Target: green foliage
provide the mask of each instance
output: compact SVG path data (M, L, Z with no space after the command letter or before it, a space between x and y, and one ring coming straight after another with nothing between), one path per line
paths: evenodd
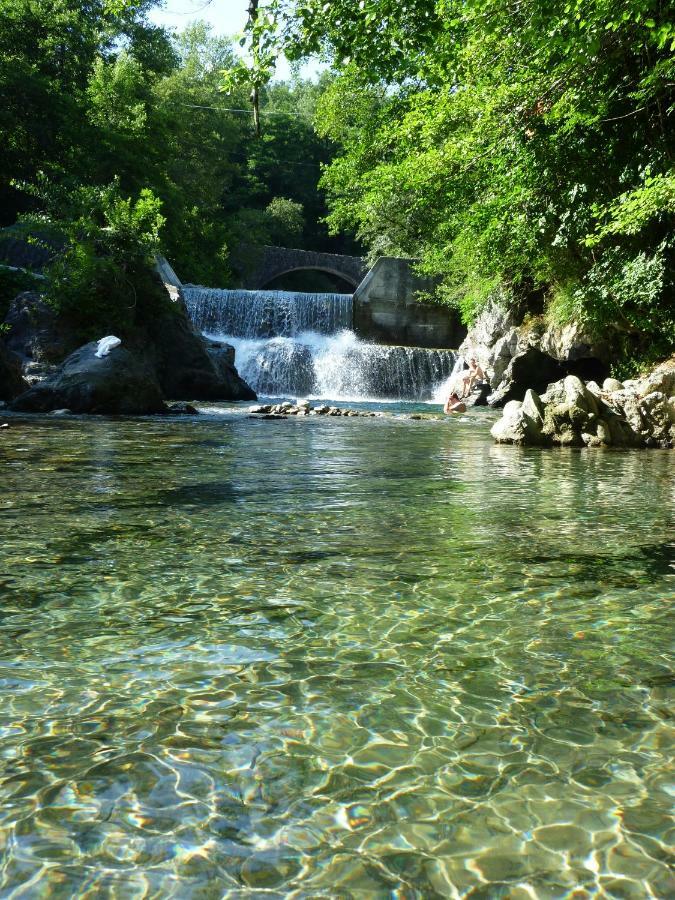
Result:
M94 63L93 71L88 84L89 116L93 124L101 128L109 128L123 134L141 134L147 122L146 100L144 96L145 78L141 64L124 52L113 60L108 62L99 57Z
M543 293L551 303L550 318L576 317L601 334L613 333L627 353L673 350L671 236L675 222L673 195L675 24L666 7L657 0L559 0L543 5L533 0L408 0L365 0L361 3L300 0L287 4L287 20L278 31L290 55L321 49L332 56L338 75L320 101L318 129L338 145L338 156L324 172L323 185L329 196L331 229L354 228L373 255L384 252L419 257L423 271L441 277L439 298L458 306L469 323L498 288L520 306Z
M604 239L616 235L635 236L657 219L665 225L670 217L675 216L675 172L653 177L647 176L643 185L621 195L605 207L595 211L599 223L594 234L588 237L586 242L590 246L595 246Z
M589 327L596 334L606 333L609 328L635 338L634 346L656 358L670 353L675 335L675 309L672 303L663 301L665 297L673 297L672 253L665 242L653 252L640 251L630 254L617 247L607 250L587 272L572 293L572 317Z
M281 246L296 246L304 228L304 218L302 205L289 199L281 197L276 197L266 207L265 214L270 224L271 243Z
M23 218L39 234L46 229L56 231L61 237L62 247L47 270L46 301L76 329L83 339L90 339L109 331L127 334L135 324L149 323L161 297L152 272L153 256L160 249L159 236L164 220L160 212L161 202L147 189L142 190L136 200L122 196L117 181L103 188L76 187L67 191L43 178L38 185L26 188L40 199L44 212Z
M224 286L233 278L231 254L239 255L243 243L309 242L318 249L340 249L343 241L329 237L322 220L328 211L317 187L321 164L329 162L333 151L313 130L312 119L323 86L301 81L260 87L260 104L265 123L263 138L256 140L250 116L240 114L249 104L248 88L234 86L231 96L223 94L222 73L236 64L231 40L214 36L206 23L194 23L175 37L147 22L146 15L152 0L129 2L95 0L82 6L57 0L0 0L0 224L14 224L19 213L43 210L44 198L16 190L15 183L35 183L41 171L53 186L78 186L97 190L118 180L121 197L139 197L146 187L162 202L164 251L184 280ZM276 198L285 198L292 206L267 209ZM304 221L301 226L297 206L302 206Z

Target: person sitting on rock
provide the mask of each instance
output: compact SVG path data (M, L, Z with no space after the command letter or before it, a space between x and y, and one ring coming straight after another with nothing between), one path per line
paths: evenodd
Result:
M470 359L468 372L462 377L462 392L460 396L461 398L468 397L471 393L476 382L485 381L485 373L479 365L475 357L471 357Z
M452 392L446 401L444 408L444 414L461 413L466 412L466 406L456 392Z

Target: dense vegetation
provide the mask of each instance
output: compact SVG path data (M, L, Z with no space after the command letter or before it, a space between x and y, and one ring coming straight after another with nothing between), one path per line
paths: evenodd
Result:
M335 230L353 226L372 252L420 256L425 271L442 276L441 298L459 305L469 322L490 296L522 305L558 321L580 320L599 334L614 328L616 344L628 355L653 356L673 351L675 316L673 255L675 200L673 105L675 29L671 6L657 0L365 0L261 2L273 14L250 30L250 42L266 44L274 33L290 53L329 53L339 73L320 102L318 131L338 142L341 151L322 179L331 201L330 223Z
M675 26L668 5L659 0L423 0L256 0L248 32L248 64L239 62L230 44L197 24L175 39L146 20L152 0L101 0L75 5L62 0L0 0L0 206L4 225L26 210L43 211L39 201L16 188L23 182L81 197L91 190L110 207L153 210L155 235L185 279L224 284L246 245L273 242L339 250L351 248L341 236L354 231L372 256L384 253L417 256L424 270L441 278L439 299L459 306L469 322L490 296L558 321L577 319L599 333L611 328L626 358L659 356L671 351L675 332L673 108ZM293 59L320 52L333 68L318 84L268 82L274 56L283 50ZM260 95L262 129L258 137L251 116L225 110L248 108L251 83ZM329 214L317 184L321 164ZM111 227L99 202L98 226ZM321 220L327 213L334 244Z
M330 143L317 135L311 122L323 86L300 80L269 84L260 97L264 127L261 137L255 137L245 84L223 93L224 72L233 67L235 57L230 40L213 36L205 24L195 24L176 36L151 24L146 16L154 2L113 0L72 3L67 0L0 0L0 226L12 226L20 215L42 234L53 225L68 238L50 278L50 300L85 328L127 322L142 266L138 261L161 247L184 280L220 285L236 280L236 265L248 261L249 245L273 243L341 250L345 242L328 235L325 200L317 188L321 164L330 160ZM12 290L16 275L1 277Z

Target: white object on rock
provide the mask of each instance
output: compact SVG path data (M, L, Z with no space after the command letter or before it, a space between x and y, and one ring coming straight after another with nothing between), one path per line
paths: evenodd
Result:
M111 350L121 345L121 339L113 335L107 336L99 340L95 356L101 358L108 355Z

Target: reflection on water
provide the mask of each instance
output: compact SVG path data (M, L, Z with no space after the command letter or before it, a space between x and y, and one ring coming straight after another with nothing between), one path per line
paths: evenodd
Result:
M355 898L673 896L668 867L669 688L667 606L673 595L673 457L666 452L541 451L492 446L478 412L460 421L353 420L257 422L227 417L196 422L15 420L0 442L0 754L1 896Z

